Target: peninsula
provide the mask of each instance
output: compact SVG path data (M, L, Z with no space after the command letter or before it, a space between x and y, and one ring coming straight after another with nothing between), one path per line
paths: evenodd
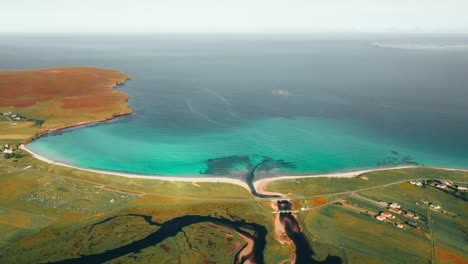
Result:
M65 128L109 120L115 117L133 113L126 102L128 98L127 94L113 90L117 85L121 85L130 79L129 75L119 71L89 67L61 67L34 70L6 71L0 71L0 143L7 144L13 144L26 143L49 132Z

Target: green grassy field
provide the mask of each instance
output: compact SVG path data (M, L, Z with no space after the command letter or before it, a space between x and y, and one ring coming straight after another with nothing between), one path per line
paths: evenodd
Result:
M346 256L349 263L467 263L468 253L465 246L468 232L466 203L444 193L436 193L426 189L421 197L416 197L415 199L427 198L439 201L442 208L450 207L460 214L454 217L450 217L434 211L430 210L431 217L428 224L419 225L424 228L423 232L407 226L401 229L390 223L383 223L370 216L339 205L333 205L304 213L298 215L309 237L325 245L319 252L324 256L329 253L330 245L335 246L334 250L340 252L342 256ZM405 196L410 197L413 191L404 188L397 190L393 187L371 192L363 192L362 194L377 200L387 200L398 201L403 207L414 209L411 205L413 199L405 198L400 198ZM362 201L355 204L366 209L376 209L374 205ZM425 216L428 210L426 206L417 211L426 220ZM429 224L433 230L432 235L429 231ZM357 200L349 199L352 204ZM409 220L404 217L398 216L403 220ZM423 223L423 220L418 220L419 223Z
M175 182L117 177L88 172L47 164L27 156L16 161L12 159L0 161L0 252L0 259L17 263L28 260L34 263L76 257L78 253L83 254L116 247L121 243L127 243L145 235L153 227L142 225L140 218L128 218L123 225L112 221L93 231L92 236L98 241L91 247L87 244L90 235L84 232L91 225L109 217L128 214L138 214L151 215L155 221L162 222L184 215L208 215L230 219L242 219L263 225L269 230L273 229L271 209L267 202L255 200L246 189L236 185L220 183L200 183L196 186L190 182ZM180 233L159 245L138 254L138 261L142 262L155 258L164 261L159 257L164 255L169 264L175 257L179 257L183 260L196 259L216 263L230 261L244 243L235 232L231 231L232 239L227 242L220 231L203 234L208 224L199 224L187 227L184 234ZM274 250L277 254L264 256L270 264L289 258L294 248L282 247L269 231L266 238L268 242L267 250ZM209 246L196 240L203 236L211 239ZM55 251L56 245L66 246L66 250ZM188 243L195 245L191 250L187 250ZM122 257L125 262L135 260ZM33 166L28 169L23 169L28 166ZM170 254L166 252L170 247Z
M269 201L254 198L246 189L232 184L212 183L170 182L158 180L132 179L83 171L44 163L27 155L19 159L0 160L0 260L5 263L32 263L54 261L101 252L138 240L155 231L157 227L149 225L139 217L124 216L130 214L149 215L155 222L164 222L183 215L206 215L229 219L241 219L262 225L268 230L264 254L266 263L278 263L291 261L295 246L277 241L274 234L274 215ZM468 178L467 173L429 169L405 169L392 171L382 171L365 174L366 178L340 179L311 178L296 180L278 180L267 186L268 190L292 193L298 197L292 201L297 209L302 206L311 207L310 211L298 211L297 216L318 260L322 260L328 255L337 255L351 263L427 263L431 261L438 263L464 263L468 258L468 253L464 246L468 231L466 201L430 186L423 188L406 183L407 179L422 178L450 179L465 183ZM239 234L222 226L205 223L189 225L174 236L139 252L114 259L108 263L172 263L177 258L183 263L194 261L198 263L228 263L233 261L235 255L245 243ZM401 230L393 224L380 222L362 211L377 211L386 210L378 201L397 202L404 208L413 211L422 217L418 221L423 231L413 229L408 226ZM439 204L446 213L428 210L423 199ZM332 203L339 199L345 199L357 207L349 207ZM95 224L110 217L117 217L109 221L90 228ZM322 195L311 199L300 197Z
M323 177L296 179L283 179L272 182L265 187L266 191L285 193L289 193L293 196L326 195L355 190L361 190L398 182L404 182L413 179L441 179L468 182L468 173L461 171L451 171L440 169L417 167L419 168L413 168L377 171L364 174L365 178L361 177L347 178L329 178Z

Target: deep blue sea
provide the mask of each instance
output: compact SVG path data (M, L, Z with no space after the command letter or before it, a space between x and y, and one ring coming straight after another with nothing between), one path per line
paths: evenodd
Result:
M269 161L264 169L274 173L319 173L404 164L468 168L468 49L398 49L373 46L373 42L468 44L468 36L443 35L154 35L130 35L0 35L0 69L5 70L68 66L92 66L121 70L131 75L132 79L118 89L130 95L130 104L135 113L108 123L63 131L43 137L28 145L31 149L50 159L88 168L161 175L224 175L243 170L263 160ZM284 90L283 94L274 93L279 89Z

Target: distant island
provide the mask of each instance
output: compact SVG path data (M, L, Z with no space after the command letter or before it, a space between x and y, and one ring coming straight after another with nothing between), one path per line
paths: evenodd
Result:
M453 50L468 49L468 44L442 44L420 43L407 43L387 42L374 42L370 45L382 48L406 49L428 50Z
M288 95L289 93L288 91L280 89L275 89L277 90L273 90L272 93L278 95Z

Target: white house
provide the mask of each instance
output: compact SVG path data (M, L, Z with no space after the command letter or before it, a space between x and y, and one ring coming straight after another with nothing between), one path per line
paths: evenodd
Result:
M8 154L12 154L13 152L13 150L9 148L7 148L3 150L3 153Z
M380 221L384 221L386 218L384 215L380 214L381 215L377 215L375 218Z

